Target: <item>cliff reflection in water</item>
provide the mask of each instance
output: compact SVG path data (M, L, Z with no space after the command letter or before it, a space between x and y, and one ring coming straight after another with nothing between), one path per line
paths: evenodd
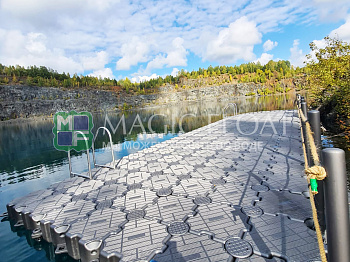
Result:
M105 126L111 130L113 143L118 145L115 153L118 158L138 150L130 148L130 143L146 139L150 144L160 142L174 137L181 131L187 132L206 125L210 122L214 122L222 118L223 109L230 103L237 103L239 113L293 108L295 95L275 95L277 96L235 98L218 101L183 102L182 104L170 105L126 112L122 113L110 112L99 114L94 114L94 134L99 126ZM57 173L58 169L62 171L62 179L68 177L67 156L66 152L57 151L53 146L53 136L52 132L53 124L52 119L44 121L30 121L0 124L0 187L5 185L43 177L49 174ZM78 167L79 171L86 169L85 154L73 152L73 161ZM108 143L108 137L100 132L94 148L100 148L97 153L105 152L101 148ZM160 135L142 136L143 131L149 134L153 132ZM229 115L233 113L232 107L225 112ZM85 165L79 165L82 160ZM148 125L151 117L151 126ZM123 121L125 125L125 131L123 127ZM128 149L123 145L129 145ZM102 157L99 161L106 159Z

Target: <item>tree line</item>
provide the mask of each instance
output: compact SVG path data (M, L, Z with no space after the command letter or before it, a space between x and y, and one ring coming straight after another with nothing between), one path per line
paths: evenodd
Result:
M289 78L297 74L304 73L303 68L297 67L296 68L292 67L289 61L285 60L276 61L270 60L267 64L263 65L259 62L256 63L252 62L242 64L238 66L237 65L233 66L218 66L214 67L210 66L206 69L200 67L198 71L193 70L192 72L187 72L182 69L180 72L180 74L189 78L193 78L195 79L199 77L207 77L218 76L224 74L229 74L233 76L240 75L245 75L255 73L261 75L265 74L268 78L272 73L278 73L282 76Z
M285 60L277 61L270 60L267 64L263 65L253 62L242 64L238 66L210 66L206 69L202 68L188 72L183 69L175 76L168 75L164 77L160 77L137 83L132 83L129 78L119 80L99 77L79 75L75 74L72 76L68 73L60 73L53 69L42 66L30 66L26 68L18 65L14 66L7 66L0 64L0 84L25 84L30 86L49 87L80 88L96 88L108 90L119 91L125 90L128 94L131 90L139 94L154 92L160 87L166 84L175 85L181 84L181 79L185 78L190 79L203 79L217 77L224 75L229 77L230 83L235 79L239 82L247 82L264 83L273 78L279 80L283 78L289 78L302 73L305 73L303 68L295 67L291 66L290 62Z
M0 63L0 74L2 77L2 83L8 84L11 80L12 83L26 84L30 86L51 87L63 87L67 88L72 87L108 87L117 85L117 81L115 79L103 78L104 79L91 76L86 76L74 74L72 77L69 73L59 73L55 70L48 68L44 66L30 66L26 68L18 65L14 66L5 66Z

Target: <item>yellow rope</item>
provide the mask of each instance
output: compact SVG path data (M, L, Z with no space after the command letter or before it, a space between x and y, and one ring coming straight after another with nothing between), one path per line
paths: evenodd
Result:
M325 252L323 241L323 239L317 215L317 211L314 200L313 192L311 191L311 187L309 187L310 201L312 209L312 213L316 232L320 255L322 262L327 262L327 258ZM315 176L315 177L320 176L325 177L325 173L324 169L319 169L318 170L319 166L316 166L309 168L306 153L306 149L305 142L302 130L302 124L301 126L301 133L304 157L305 167L305 173L307 173L308 177L307 176L309 185L310 183L310 176ZM312 136L311 127L310 129L310 133L307 127L307 133L309 140L310 146L310 148L312 143L316 150L315 149L316 154L314 158L313 152L312 148L311 151L314 161L316 164L316 159L319 165L319 160L316 147ZM298 112L299 116L300 116L301 120L307 124L309 124L305 118L301 110L299 108ZM312 139L310 139L310 134L311 136ZM306 172L310 172L310 175L308 173Z
M299 109L299 113L302 120L305 124L307 137L309 142L309 144L308 142L310 148L312 157L314 161L315 165L319 166L320 164L319 157L317 152L317 148L313 137L313 133L310 125L303 113L301 109Z
M309 179L313 179L322 180L326 177L326 172L324 168L320 166L314 166L305 169L305 173Z

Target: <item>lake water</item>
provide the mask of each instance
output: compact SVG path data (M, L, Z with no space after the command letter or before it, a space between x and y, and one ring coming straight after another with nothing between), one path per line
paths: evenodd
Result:
M116 159L163 141L173 138L183 132L187 132L219 120L223 118L223 110L227 116L233 114L231 103L236 103L240 114L248 112L294 108L295 95L279 95L264 97L246 97L231 99L223 101L210 101L186 102L179 104L121 113L109 112L94 115L94 133L98 127L105 125L112 132L113 148ZM67 153L55 150L53 146L52 120L44 120L40 121L29 121L4 124L0 124L0 214L6 211L6 204L13 199L37 190L43 189L54 183L69 177ZM30 237L30 232L20 228L15 228L12 223L3 218L0 224L0 248L1 252L0 261L75 261L66 255L54 256L54 247L44 241L40 242L33 241ZM100 132L95 144L97 163L106 163L111 161L110 149L106 146L108 142L107 136ZM86 153L72 153L72 160L73 172L79 173L87 170ZM125 130L122 129L125 122Z

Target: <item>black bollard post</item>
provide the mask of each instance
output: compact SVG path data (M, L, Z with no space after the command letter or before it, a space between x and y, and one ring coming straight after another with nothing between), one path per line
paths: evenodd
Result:
M314 134L314 138L316 146L318 150L318 154L320 155L321 149L321 131L320 116L320 112L317 110L310 110L307 115L307 117L311 126L312 130Z
M328 148L323 150L322 151L323 161L327 174L325 181L326 218L327 232L328 258L330 262L348 262L350 257L350 242L349 211L347 189L346 167L345 158L345 153L343 150L336 148Z
M325 212L324 188L324 183L322 180L318 180L320 181L317 181L318 187L318 194L316 194L314 198L319 222L322 233L324 233L325 229L326 229ZM321 133L320 116L320 112L317 110L312 110L308 112L308 120L310 124L312 131L314 134L314 138L315 144L317 148L317 152L321 159ZM311 157L311 161L310 166L312 166L316 164Z

